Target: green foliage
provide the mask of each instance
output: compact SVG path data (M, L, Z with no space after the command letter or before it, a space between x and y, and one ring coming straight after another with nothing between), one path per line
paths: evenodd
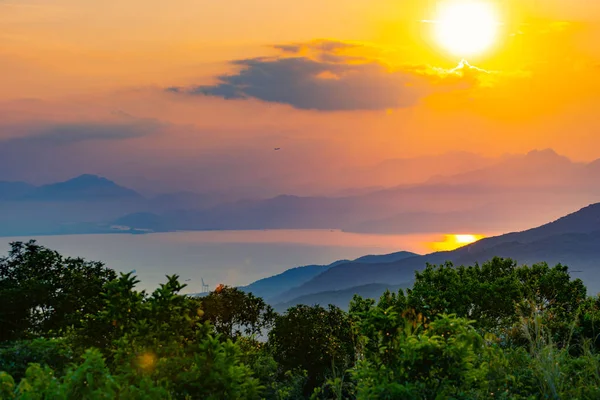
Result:
M510 325L514 322L515 308L515 301L521 297L520 284L515 274L516 265L513 261L496 258L480 266L467 267L461 266L456 268L450 263L438 266L427 265L424 271L415 273L415 284L409 292L409 305L429 318L445 313L452 313L465 318L476 320L479 326L487 328Z
M335 365L332 365L329 375L321 387L316 387L310 398L312 400L328 399L341 400L355 397L355 386L349 374L350 370L345 370L337 368Z
M586 299L580 306L578 313L578 323L576 329L576 338L583 338L578 341L585 343L586 339L592 347L596 349L600 349L600 295L596 296L598 297Z
M0 371L5 371L18 381L24 377L28 365L34 363L44 366L48 366L61 375L66 370L69 364L75 361L75 355L71 345L63 338L53 338L47 339L39 338L33 340L8 343L4 345L6 347L0 347Z
M8 256L0 259L0 332L0 342L14 340L31 338L41 335L57 334L70 326L79 326L89 315L96 312L102 300L100 295L106 283L116 278L116 274L99 262L87 262L80 258L66 258L57 253L31 241L27 243L17 242L12 243Z
M102 340L111 339L111 345L105 350L113 368L126 381L137 386L136 380L141 376L156 384L168 389L174 398L226 399L230 398L249 399L258 398L261 387L257 379L252 376L252 371L240 361L241 353L240 348L229 340L222 341L208 322L202 322L204 313L198 299L178 294L185 285L179 284L177 276L169 276L166 284L162 284L150 295L132 290L137 282L130 275L123 275L107 288L106 303L92 326L103 326L107 329L101 337ZM84 329L86 334L93 333L93 329Z
M243 335L259 335L266 329L271 327L275 314L271 306L266 304L262 298L257 298L251 293L246 293L236 288L225 286L221 286L201 299L204 312L204 318L209 321L215 328L217 332L229 338L234 339L241 337Z
M0 371L0 399L12 399L14 396L15 382L12 376L4 371Z
M476 321L474 326L498 333L507 332L518 320L520 314L543 313L547 318L547 322L556 335L556 339L563 341L567 339L568 329L568 316L573 315L586 298L586 290L581 280L571 280L566 266L558 265L552 268L544 263L519 267L514 260L495 258L486 263L469 267L455 267L449 263L439 266L428 265L424 271L417 272L414 286L408 293L407 306L430 318L443 313L451 313Z
M563 398L586 399L593 399L600 398L600 356L592 350L589 342L579 346L581 350L577 356L572 356L572 349L567 346L558 346L553 343L552 336L543 324L543 318L539 317L530 320L524 319L520 322L523 331L528 340L527 347L511 347L503 350L504 363L501 367L498 363L494 368L497 376L503 376L504 385L497 385L496 393L507 393L504 398L519 399L530 398L559 399Z
M5 398L110 399L114 398L137 399L162 399L167 398L190 399L258 399L263 388L251 369L242 363L242 352L240 347L214 331L213 326L206 320L200 299L181 295L182 285L176 276L168 276L167 281L149 295L135 290L138 281L130 274L123 274L118 278L105 282L94 312L88 313L78 326L62 330L64 337L60 339L39 339L28 342L3 343L2 368L15 376L2 375ZM84 354L83 364L67 368L67 363L74 361L74 353ZM86 350L91 346L101 350ZM14 378L21 382L15 387ZM19 263L17 270L24 267Z
M349 316L339 308L330 305L328 309L318 306L311 307L300 305L289 309L285 314L276 317L273 329L269 332L269 344L272 348L275 360L280 364L284 371L290 371L298 369L307 371L308 379L305 389L306 393L311 393L315 387L322 385L332 365L349 366L353 364L355 357L354 338Z
M355 377L358 383L358 398L381 399L442 398L470 398L469 391L479 390L485 387L488 373L487 360L479 355L483 353L484 341L467 320L451 316L441 315L430 324L406 325L404 329L398 329L391 340L386 341L387 345L379 347L379 351L358 364L355 373ZM387 315L393 321L399 320L394 311Z
M169 399L170 395L165 389L158 387L148 380L142 378L135 387L119 381L120 377L111 375L100 353L96 350L88 350L83 357L83 363L71 369L60 379L55 377L53 371L48 367L42 367L38 364L31 364L28 368L24 377L16 387L12 378L4 373L0 373L0 378L2 399L35 400L39 399L74 400L127 399L152 400Z
M417 273L414 286L406 291L385 292L378 301L354 297L347 313L336 307L296 306L279 316L261 299L234 288L221 286L203 298L180 295L184 286L175 274L151 293L136 290L137 279L129 273L118 276L100 263L62 257L57 253L32 243L13 243L8 257L0 259L0 399L145 399L266 399L270 400L331 399L600 399L600 297L588 298L581 280L571 280L566 266L549 267L546 263L520 267L512 260L496 258L479 266L428 265L424 271Z
M106 284L104 290L101 294L102 301L96 313L86 320L82 327L78 330L73 338L76 345L80 347L96 347L103 350L106 355L114 350L113 345L114 341L133 329L139 323L143 323L144 319L146 292L135 292L134 288L138 282L129 272Z

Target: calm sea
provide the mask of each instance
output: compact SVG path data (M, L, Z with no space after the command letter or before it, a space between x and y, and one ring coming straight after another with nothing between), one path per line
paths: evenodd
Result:
M219 282L234 286L248 284L258 279L274 275L293 267L312 264L327 264L340 259L352 259L369 254L385 254L402 250L424 253L431 252L430 243L438 239L442 235L377 235L348 233L335 230L265 230L261 231L222 231L157 233L140 235L118 234L52 236L35 237L38 243L67 255L103 262L108 266L118 271L127 272L134 270L141 281L139 288L150 290L165 281L165 274L178 274L188 286L184 292L200 292L202 278L213 289ZM0 238L0 254L5 255L11 241L28 241L31 237L8 238Z

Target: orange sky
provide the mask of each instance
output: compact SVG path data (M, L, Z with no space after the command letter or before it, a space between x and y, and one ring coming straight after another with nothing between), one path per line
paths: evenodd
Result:
M39 162L28 172L25 164L5 173L0 178L51 180L90 172L125 178L134 177L164 181L181 178L181 185L216 185L245 173L248 180L271 170L275 164L292 177L308 169L306 181L322 168L365 165L386 159L461 150L494 156L550 147L578 161L600 158L600 120L596 115L600 101L600 1L516 0L495 2L502 25L498 40L490 50L467 60L476 68L451 71L461 60L447 53L433 40L432 27L420 20L435 18L436 0L307 0L296 3L268 0L232 0L225 2L186 0L105 0L96 3L77 0L1 0L0 7L0 146L18 159L33 157L50 143L60 157ZM289 153L275 161L265 159L275 155L260 152L280 146ZM223 98L233 89L245 92L232 98Z

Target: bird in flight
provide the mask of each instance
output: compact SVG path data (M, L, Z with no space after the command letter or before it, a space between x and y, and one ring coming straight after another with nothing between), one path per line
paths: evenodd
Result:
M275 149L273 150L277 151L281 149L280 147L273 148Z

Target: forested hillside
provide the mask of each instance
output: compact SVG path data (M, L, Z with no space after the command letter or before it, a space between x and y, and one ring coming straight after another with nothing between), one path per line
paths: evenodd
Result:
M455 266L451 264L429 265L415 276L410 289L383 293L378 301L353 296L347 312L335 306L326 307L298 305L279 313L253 294L222 285L204 297L184 296L177 276L169 276L152 294L136 290L137 279L129 273L119 275L99 262L65 257L34 242L12 244L10 254L0 259L0 372L0 399L458 399L599 399L600 391L600 297L588 297L583 281L571 278L568 266L539 264L521 267L509 259L494 258L480 265Z

